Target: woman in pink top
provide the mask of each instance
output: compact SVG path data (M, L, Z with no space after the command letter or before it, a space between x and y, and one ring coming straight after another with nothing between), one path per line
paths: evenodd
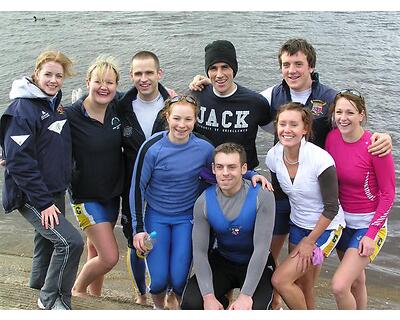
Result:
M337 127L328 134L325 145L327 150L335 160L339 186L339 199L345 213L346 227L336 248L341 262L332 279L332 289L339 309L367 309L367 297L365 267L376 258L385 240L387 233L386 222L394 200L395 192L395 172L393 158L391 153L382 157L372 155L366 150L370 144L371 133L363 128L362 124L366 121L367 114L364 99L357 90L343 90L338 93L334 100L332 111L334 123Z

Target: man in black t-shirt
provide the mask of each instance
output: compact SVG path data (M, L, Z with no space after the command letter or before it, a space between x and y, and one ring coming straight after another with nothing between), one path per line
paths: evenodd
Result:
M259 164L256 151L255 140L257 135L258 127L268 124L271 120L269 103L263 96L240 85L234 82L234 78L238 70L238 66L235 48L232 43L226 40L218 40L208 44L205 48L205 70L213 86L207 86L202 92L192 92L199 101L200 110L196 127L196 131L205 136L216 146L222 143L229 142L234 142L240 144L245 148L247 156L249 169L253 169Z

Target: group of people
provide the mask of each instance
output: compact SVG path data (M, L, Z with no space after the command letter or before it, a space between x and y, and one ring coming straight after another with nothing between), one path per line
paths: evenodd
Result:
M125 93L118 92L119 68L112 57L100 56L88 69L86 80L87 94L64 110L61 101L61 89L64 79L73 74L71 60L60 52L47 51L38 56L33 76L14 81L10 94L11 103L0 119L0 141L5 161L5 177L3 189L3 205L6 212L17 210L35 227L34 250L30 286L40 290L38 305L40 309L71 309L71 296L101 295L104 276L120 260L114 229L120 211L124 235L127 239L129 272L138 291L137 303L146 304L149 290L155 309L171 308L169 297L175 297L180 309L280 309L283 300L290 309L315 309L314 287L323 262L336 247L341 262L332 280L332 289L339 309L365 309L367 305L365 267L375 259L385 240L387 218L394 200L395 179L390 136L386 134L372 134L363 128L367 113L364 98L356 89L337 91L320 83L315 69L316 55L314 48L305 39L290 39L280 49L278 56L283 81L259 94L240 85L234 79L238 71L235 46L227 40L216 40L205 47L205 76L196 76L190 85L191 95L178 95L160 84L163 73L157 55L148 51L140 51L132 57L130 71L133 87ZM259 126L275 135L275 145L267 153L266 164L271 173L272 185L254 170L259 164L255 141ZM67 189L74 214L87 237L87 260L77 276L79 261L84 245L81 235L65 217L65 193ZM146 240L152 231L157 231L157 239L151 251L147 253ZM279 264L278 257L289 234L289 255ZM240 293L234 298L231 291L239 287ZM136 251L146 255L145 260L138 257ZM146 285L146 271L151 285Z

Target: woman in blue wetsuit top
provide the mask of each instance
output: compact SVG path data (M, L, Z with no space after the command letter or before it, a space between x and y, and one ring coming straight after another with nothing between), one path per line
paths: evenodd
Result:
M170 287L179 299L182 294L188 275L192 259L192 247L191 243L193 212L194 203L199 194L199 174L202 167L211 167L214 146L208 142L192 132L195 124L199 106L191 96L177 96L166 101L164 113L169 126L169 130L154 134L142 146L137 157L133 174L130 193L130 205L132 213L133 239L133 244L136 249L145 252L144 239L152 231L157 231L157 241L146 259L151 280L150 291L156 309L163 309L166 289Z

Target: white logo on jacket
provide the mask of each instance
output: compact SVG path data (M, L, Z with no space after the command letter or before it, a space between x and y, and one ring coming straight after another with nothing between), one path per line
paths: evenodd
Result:
M22 145L27 139L30 135L19 135L17 136L10 136L12 140L16 142L19 146L23 146Z
M50 116L47 112L43 111L42 110L41 120L43 120L49 117Z
M51 124L48 128L50 130L59 134L60 134L67 120L66 119L64 120L56 121Z

